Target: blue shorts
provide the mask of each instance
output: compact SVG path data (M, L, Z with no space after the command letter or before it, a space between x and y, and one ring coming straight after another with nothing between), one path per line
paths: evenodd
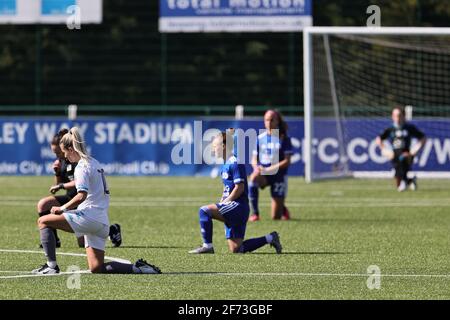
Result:
M271 191L271 196L275 198L285 198L287 195L287 175L280 175L276 174L278 175L265 175L264 177L266 178Z
M244 239L245 235L246 227L249 216L250 209L248 204L233 201L226 204L222 203L216 203L220 214L224 217L225 221L225 233L226 239L236 238L240 238Z

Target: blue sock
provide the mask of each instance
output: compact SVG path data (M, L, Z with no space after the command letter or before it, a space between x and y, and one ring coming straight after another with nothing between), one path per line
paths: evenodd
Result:
M241 244L240 252L242 253L251 252L267 244L267 241L265 236L262 237L249 239L244 241L242 245Z
M211 216L208 208L206 207L201 207L199 211L199 219L203 241L204 244L210 244L212 243L213 231L213 225Z
M258 200L259 193L258 184L254 182L249 182L248 189L249 187L249 197L251 205L252 213L259 215Z

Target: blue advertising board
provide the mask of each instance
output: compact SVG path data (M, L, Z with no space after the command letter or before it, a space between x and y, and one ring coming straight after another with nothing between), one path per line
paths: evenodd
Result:
M0 15L12 15L16 14L16 0L0 0Z
M343 122L344 134L344 155L348 160L348 167L350 171L357 172L389 171L392 167L389 161L382 154L375 141L377 135L381 134L386 128L392 125L391 120L373 119L347 119ZM446 119L436 120L421 120L419 119L411 122L425 133L428 139L422 150L414 160L413 170L418 171L446 172L450 171L450 120ZM314 139L313 143L314 165L314 173L320 173L334 172L341 162L340 150L336 132L336 122L332 119L320 119L314 121ZM413 139L413 143L418 142ZM389 148L389 142L387 144Z
M301 31L303 27L312 25L312 0L160 0L160 11L159 30L162 32L268 32L290 32Z
M49 145L54 134L61 128L68 128L75 125L80 128L91 154L102 163L106 172L111 175L166 175L175 176L216 175L218 165L211 162L210 141L219 130L230 128L240 128L247 138L245 143L244 154L239 156L246 162L250 173L251 136L263 132L263 122L251 120L240 121L234 120L204 120L188 118L157 118L147 119L125 118L92 118L80 119L74 122L61 119L52 119L2 118L0 122L0 175L52 175L52 164L55 159ZM391 167L389 161L383 157L375 142L376 135L389 125L389 121L379 120L350 119L344 122L345 132L345 151L351 171L389 171ZM428 140L421 153L417 156L413 169L417 171L450 172L450 120L416 120L415 124L426 133ZM315 172L330 172L339 162L339 148L334 121L324 119L315 121L316 131L313 152L315 161ZM289 169L289 175L304 175L303 150L303 120L288 120L289 133L293 147L292 164Z
M77 1L75 0L40 0L42 1L41 6L41 11L43 15L61 14L60 15L68 14L67 9L71 6L76 5Z
M80 24L95 23L102 23L102 14L103 0L0 0L0 24L65 24L69 24L73 21L79 21Z

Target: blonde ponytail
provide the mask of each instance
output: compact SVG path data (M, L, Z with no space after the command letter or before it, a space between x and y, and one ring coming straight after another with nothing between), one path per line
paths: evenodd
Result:
M67 134L66 134L62 137L60 142L64 147L66 149L70 147L72 147L79 155L82 159L88 160L90 157L88 154L85 142L83 140L78 128L76 127L72 127Z

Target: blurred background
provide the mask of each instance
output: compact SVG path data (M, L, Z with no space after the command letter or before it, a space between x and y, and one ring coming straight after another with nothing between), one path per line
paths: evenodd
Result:
M78 104L80 114L215 115L234 115L234 105L246 105L246 115L258 115L268 107L277 107L286 115L303 116L302 32L226 33L160 33L158 29L159 1L151 0L103 0L103 18L101 24L84 24L81 30L70 31L64 24L54 25L43 24L21 25L0 24L0 114L64 115L69 104ZM441 27L449 25L450 7L447 0L364 1L360 0L313 0L313 26L365 26L367 18L366 9L370 4L378 4L382 9L381 22L383 26L430 26Z
M448 27L450 19L450 6L447 0L405 0L401 1L325 0L235 1L155 0L0 0L0 174L50 174L53 156L49 147L50 140L59 128L76 125L81 127L92 152L105 166L108 174L153 175L209 175L216 171L203 164L175 165L171 154L181 135L194 153L195 121L202 120L202 133L211 128L263 129L262 113L269 108L277 108L287 117L294 154L290 175L304 175L304 105L303 26L348 26L367 27L370 5L378 5L381 27ZM391 175L389 161L381 156L374 139L390 122L390 111L394 105L409 106L408 120L413 120L430 138L415 164L414 170L440 176L450 170L450 32L438 35L392 35L318 34L311 37L312 64L307 74L313 87L312 108L313 137L310 143L315 165L313 171L325 175L346 172L375 172L377 177ZM254 16L239 15L237 10L231 18L241 19L239 32L181 32L169 24L189 14L213 25L221 18L217 13L193 8L206 4L227 12L231 3L251 11L257 5ZM67 10L74 3L81 8L81 29L67 27ZM276 26L260 30L250 30L261 22ZM283 7L287 3L294 14L286 14ZM276 11L280 14L276 18L266 14ZM15 15L24 15L26 21L20 20ZM69 105L75 106L69 115Z

